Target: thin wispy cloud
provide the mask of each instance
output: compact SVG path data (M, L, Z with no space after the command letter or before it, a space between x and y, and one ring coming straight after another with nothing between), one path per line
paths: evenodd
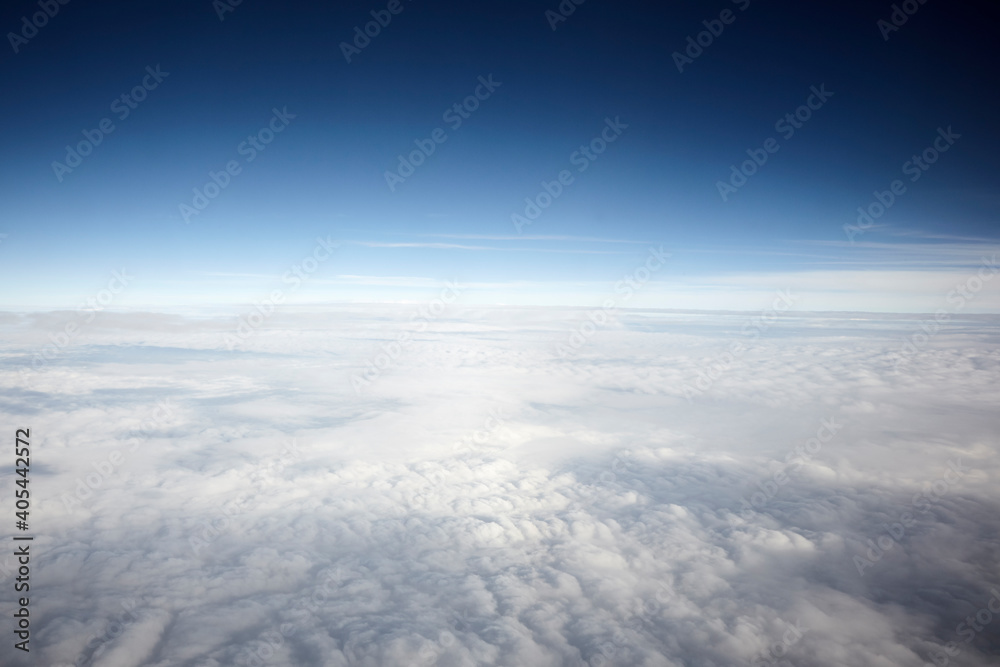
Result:
M601 237L587 237L563 235L495 235L473 234L417 234L421 236L430 236L446 238L457 238L491 240L532 241L561 241L608 243L643 244L647 242L634 240L599 238Z
M626 251L608 251L584 249L560 248L505 247L499 246L478 246L459 244L428 242L388 242L347 240L342 243L374 248L416 248L454 250L509 252L547 253L564 254L582 254L605 255L634 254Z

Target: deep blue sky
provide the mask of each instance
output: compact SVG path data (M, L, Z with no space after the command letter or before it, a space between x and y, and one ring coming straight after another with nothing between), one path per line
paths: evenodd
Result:
M727 1L654 4L587 0L553 32L543 13L559 6L554 0L480 5L413 0L348 64L339 47L386 2L282 3L245 0L220 21L212 2L85 2L72 0L15 53L7 37L1 49L5 138L1 164L0 306L74 305L106 283L112 269L126 267L137 277L123 305L253 300L313 249L317 234L343 242L337 256L316 272L308 299L410 298L403 280L373 291L353 276L463 280L505 302L503 285L521 281L538 294L565 284L609 285L643 261L650 242L673 252L673 263L657 279L704 287L725 277L808 271L971 270L982 252L995 251L1000 214L995 30L1000 14L995 4L927 1L885 42L875 22L892 14L890 3L824 5ZM848 246L843 226L897 177L908 189L878 223ZM519 239L510 218L564 168L575 180ZM177 207L234 158L243 170L204 211L185 224ZM449 136L413 175L391 192L383 174L439 126ZM726 202L715 185L771 136L781 148ZM917 182L910 183L900 167L950 125L961 137ZM736 19L680 74L671 56L727 8ZM107 117L116 128L60 183L51 165ZM474 92L478 77L491 76L503 84L456 130L445 124L441 113ZM823 83L834 95L786 141L773 125ZM608 116L629 126L582 174L569 160L572 153L599 134ZM267 124L276 106L297 116L250 164L236 147ZM170 75L123 121L109 107L157 65ZM4 34L21 29L21 17L39 12L37 1L7 3L0 17ZM397 243L444 243L467 247L386 247Z

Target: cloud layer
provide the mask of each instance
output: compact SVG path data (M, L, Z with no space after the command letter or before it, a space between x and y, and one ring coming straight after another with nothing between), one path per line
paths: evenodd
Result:
M1000 320L986 316L953 321L922 338L920 317L784 313L758 327L752 315L626 311L594 328L582 310L450 309L423 328L406 307L281 311L232 351L223 342L235 319L105 313L39 364L31 361L72 313L2 316L0 408L8 422L33 432L33 654L46 664L191 666L252 665L739 665L991 665L1000 655L1000 621L989 608L1000 582L1000 498L995 490ZM350 380L406 329L414 338L360 391ZM576 330L584 340L567 357L558 347ZM0 558L0 575L9 583L10 559ZM10 498L13 477L6 475L0 491Z

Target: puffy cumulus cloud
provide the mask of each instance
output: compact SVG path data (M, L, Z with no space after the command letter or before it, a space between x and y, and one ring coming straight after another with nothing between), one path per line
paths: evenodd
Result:
M58 314L9 315L0 320L0 409L6 422L32 428L32 656L47 665L206 667L229 665L378 666L469 665L855 665L994 664L1000 652L1000 498L995 490L1000 360L996 319L955 320L894 362L922 320L898 316L785 314L750 338L752 315L623 311L566 356L557 347L586 320L585 312L496 309L455 310L420 328L405 310L355 306L332 311L279 312L234 351L224 344L232 319L163 315L150 327L144 314L108 314L28 375L21 371L61 321ZM356 392L349 378L403 329L415 339L364 392ZM0 555L0 576L9 587L14 560ZM29 664L5 647L4 664ZM12 497L13 476L5 475L0 494ZM13 613L9 594L0 601L3 616ZM726 357L735 341L747 348Z

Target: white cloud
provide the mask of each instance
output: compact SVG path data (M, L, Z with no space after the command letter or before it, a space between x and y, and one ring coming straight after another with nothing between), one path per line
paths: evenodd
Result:
M554 348L586 315L573 310L466 308L434 322L370 392L358 397L349 383L373 347L409 325L406 309L354 307L276 314L239 352L227 352L220 338L231 320L109 313L24 385L16 370L61 322L58 315L7 316L0 320L0 411L8 422L32 427L33 548L32 651L44 664L133 665L673 665L743 664L783 656L793 665L922 665L951 641L959 642L961 665L988 665L999 649L1000 617L965 643L956 628L990 600L1000 554L995 433L1000 367L996 318L981 317L943 329L894 370L892 358L919 320L896 316L783 316L691 401L682 390L742 333L747 315L626 312L594 334L571 360L558 357ZM880 556L867 543L882 540L907 511L914 519ZM0 480L0 495L11 497L12 476ZM859 574L855 557L879 556ZM830 418L840 425L832 435L819 429Z

